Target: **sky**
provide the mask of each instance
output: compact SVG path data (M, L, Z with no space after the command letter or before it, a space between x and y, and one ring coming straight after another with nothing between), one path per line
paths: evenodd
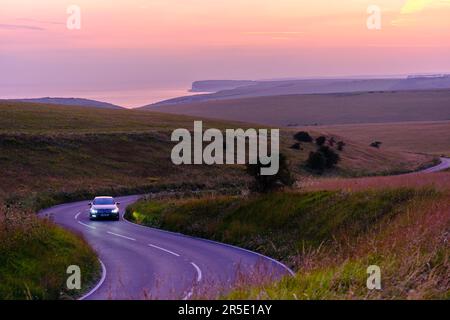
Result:
M183 94L193 81L207 79L263 79L305 77L364 75L389 75L450 72L450 0L168 0L0 0L0 98L51 96L79 96L99 99L132 107ZM381 29L368 30L367 19L374 13L367 8L375 4L381 11ZM75 4L80 10L80 29L67 29L67 20L74 16L66 9Z

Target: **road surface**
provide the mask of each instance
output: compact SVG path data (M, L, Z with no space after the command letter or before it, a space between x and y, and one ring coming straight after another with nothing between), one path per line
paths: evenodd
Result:
M442 157L440 159L441 163L437 165L421 171L420 173L433 173L443 171L449 169L450 169L450 158L446 158Z
M251 277L261 276L278 278L293 273L287 267L276 261L252 252L231 246L136 225L123 219L123 212L128 205L138 200L138 196L119 197L121 212L121 221L90 221L88 215L89 208L88 204L89 200L55 206L40 212L40 216L48 216L59 225L83 235L98 254L104 266L104 279L84 298L97 300L114 299L189 299L195 295L204 294L211 297L220 288L228 288L241 273Z

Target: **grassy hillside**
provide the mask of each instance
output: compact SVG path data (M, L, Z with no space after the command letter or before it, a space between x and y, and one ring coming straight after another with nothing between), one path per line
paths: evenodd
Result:
M0 300L9 299L31 300L42 299L64 299L75 298L87 290L96 281L100 271L100 267L95 253L84 240L54 225L50 222L39 219L25 210L0 208L0 273L1 277L0 286ZM69 265L79 265L82 270L82 290L67 290L66 283L67 277L66 270Z
M3 201L13 205L6 211L5 219L0 219L0 274L5 277L0 283L0 298L21 298L52 299L60 297L60 292L64 292L62 274L53 272L71 264L79 264L83 270L90 270L86 279L94 279L98 268L94 254L81 239L47 222L32 218L32 210L71 200L90 198L97 194L135 194L164 189L184 189L234 187L240 188L249 182L242 166L201 166L175 167L170 160L170 151L174 144L169 140L172 130L178 128L192 128L194 118L143 111L87 109L82 107L50 106L39 104L0 102L0 166L2 170L0 177L0 207L4 208ZM343 160L335 171L329 172L328 176L349 176L413 170L430 161L430 157L391 151L378 150L345 139L346 147L340 154ZM293 135L296 131L282 130L282 150L287 154L293 171L302 180L307 173L303 166L308 153L317 147L313 144L302 144L302 151L288 148L294 143ZM207 120L204 126L222 129L255 126L250 124ZM316 138L321 132L310 132Z
M95 100L79 98L66 98L48 97L43 98L27 99L18 99L14 101L34 103L48 104L61 105L75 106L95 108L112 109L120 109L123 107L109 103Z
M450 195L444 188L386 188L358 191L317 191L302 193L280 193L246 198L236 197L214 197L174 200L144 200L128 208L127 213L128 218L138 223L239 245L277 258L287 263L297 271L296 276L276 283L265 283L249 288L247 282L241 279L236 283L237 289L227 298L238 299L401 299L448 298L450 293L448 230L450 226ZM366 287L367 267L374 264L380 266L382 273L382 291L368 291ZM214 298L216 293L205 291L198 298Z
M274 96L220 100L182 104L155 106L148 107L149 110L177 114L183 114L193 116L200 116L230 120L236 120L261 123L270 125L285 126L348 124L395 122L416 121L438 121L450 119L450 90L438 90L434 91L400 91L347 93Z
M340 125L320 126L314 129L330 134L334 134L344 136L360 143L367 145L374 141L379 141L383 142L383 148L415 152L420 152L437 155L438 156L444 154L450 157L450 121L437 121L435 122L419 122L397 123L372 124Z
M0 191L4 198L15 196L34 206L48 206L57 201L68 201L72 199L89 198L98 192L115 194L140 193L158 188L173 188L186 186L210 188L246 184L248 179L242 166L174 166L170 160L170 152L174 144L170 140L171 130L182 127L193 128L193 118L142 111L124 110L87 110L83 108L10 103L0 103L0 165L4 171L0 178ZM329 174L350 176L368 174L379 174L412 170L430 162L432 158L419 155L379 150L346 140L347 146L340 154L343 159L337 169ZM293 170L299 177L306 174L303 165L310 151L316 148L312 143L302 145L303 150L293 150L289 148L295 141L292 136L296 131L284 130L282 134L282 151L287 154ZM206 120L205 126L220 128L249 127L249 124Z
M276 96L287 95L312 94L346 93L357 92L362 92L412 90L425 90L450 89L450 77L445 76L441 77L419 77L375 79L310 79L262 81L249 81L245 82L225 81L200 81L200 85L206 88L203 92L219 91L214 93L180 97L167 100L153 104L159 106L173 104L196 103L214 100L235 99L239 99L251 97ZM216 88L216 90L208 90L208 87ZM219 85L226 84L221 88ZM193 83L194 87L198 83ZM226 85L231 86L226 89Z

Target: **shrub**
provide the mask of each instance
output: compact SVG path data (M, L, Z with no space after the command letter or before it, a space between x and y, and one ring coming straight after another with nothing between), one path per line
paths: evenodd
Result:
M323 146L325 144L326 140L327 140L325 136L321 136L317 138L316 139L316 144L319 146Z
M331 147L333 147L336 143L336 141L334 137L331 137L328 142Z
M345 142L341 141L340 140L337 144L337 150L339 151L343 151L345 144L346 146Z
M331 168L335 166L340 160L340 157L334 150L327 146L323 146L319 148L318 152L322 153L324 156L326 160L326 166L327 168Z
M289 148L296 150L302 150L301 144L300 143L296 143L294 144Z
M309 133L304 131L300 131L294 135L294 139L295 139L300 142L312 142L313 140L313 139L309 134Z
M290 171L287 159L283 154L280 154L279 163L279 170L277 174L271 176L265 175L261 175L261 168L268 167L270 165L264 165L259 162L259 160L257 164L247 164L247 173L254 178L253 190L258 192L265 193L271 192L281 188L285 186L292 186L295 181Z
M325 157L322 153L317 151L318 152L310 152L309 156L306 163L307 167L311 169L319 172L323 172L325 169L326 165L326 161Z
M372 142L370 145L371 147L378 148L378 150L381 146L382 142L378 141L374 141L376 142Z
M322 146L315 152L311 152L307 160L306 165L309 168L322 174L324 170L333 168L340 160L340 157L334 150L327 146Z

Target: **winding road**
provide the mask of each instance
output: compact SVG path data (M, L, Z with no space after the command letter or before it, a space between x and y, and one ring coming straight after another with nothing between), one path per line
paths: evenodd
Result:
M277 278L294 273L288 268L279 262L254 252L228 245L137 225L125 220L123 214L126 207L139 199L139 195L116 198L121 204L121 221L90 221L88 214L88 200L84 201L60 205L41 211L39 215L49 217L58 224L77 233L82 234L98 254L102 263L103 273L101 281L81 299L105 300L110 299L190 299L195 294L206 297L212 297L222 290L226 290L244 275L248 278ZM442 171L450 168L450 158L441 158L441 164L422 171L419 173L430 173Z
M82 235L97 252L103 266L103 278L96 287L82 299L104 300L111 299L127 300L132 299L190 299L194 294L210 297L228 288L244 275L249 278L268 277L279 278L293 273L286 266L272 259L247 250L219 243L137 225L123 219L123 212L127 206L138 200L139 195L116 198L121 204L121 221L90 221L88 201L79 202L60 205L41 211L39 215L49 217L59 225Z
M449 169L450 169L450 158L441 157L440 160L441 161L438 165L422 170L421 173L433 173L443 171Z

